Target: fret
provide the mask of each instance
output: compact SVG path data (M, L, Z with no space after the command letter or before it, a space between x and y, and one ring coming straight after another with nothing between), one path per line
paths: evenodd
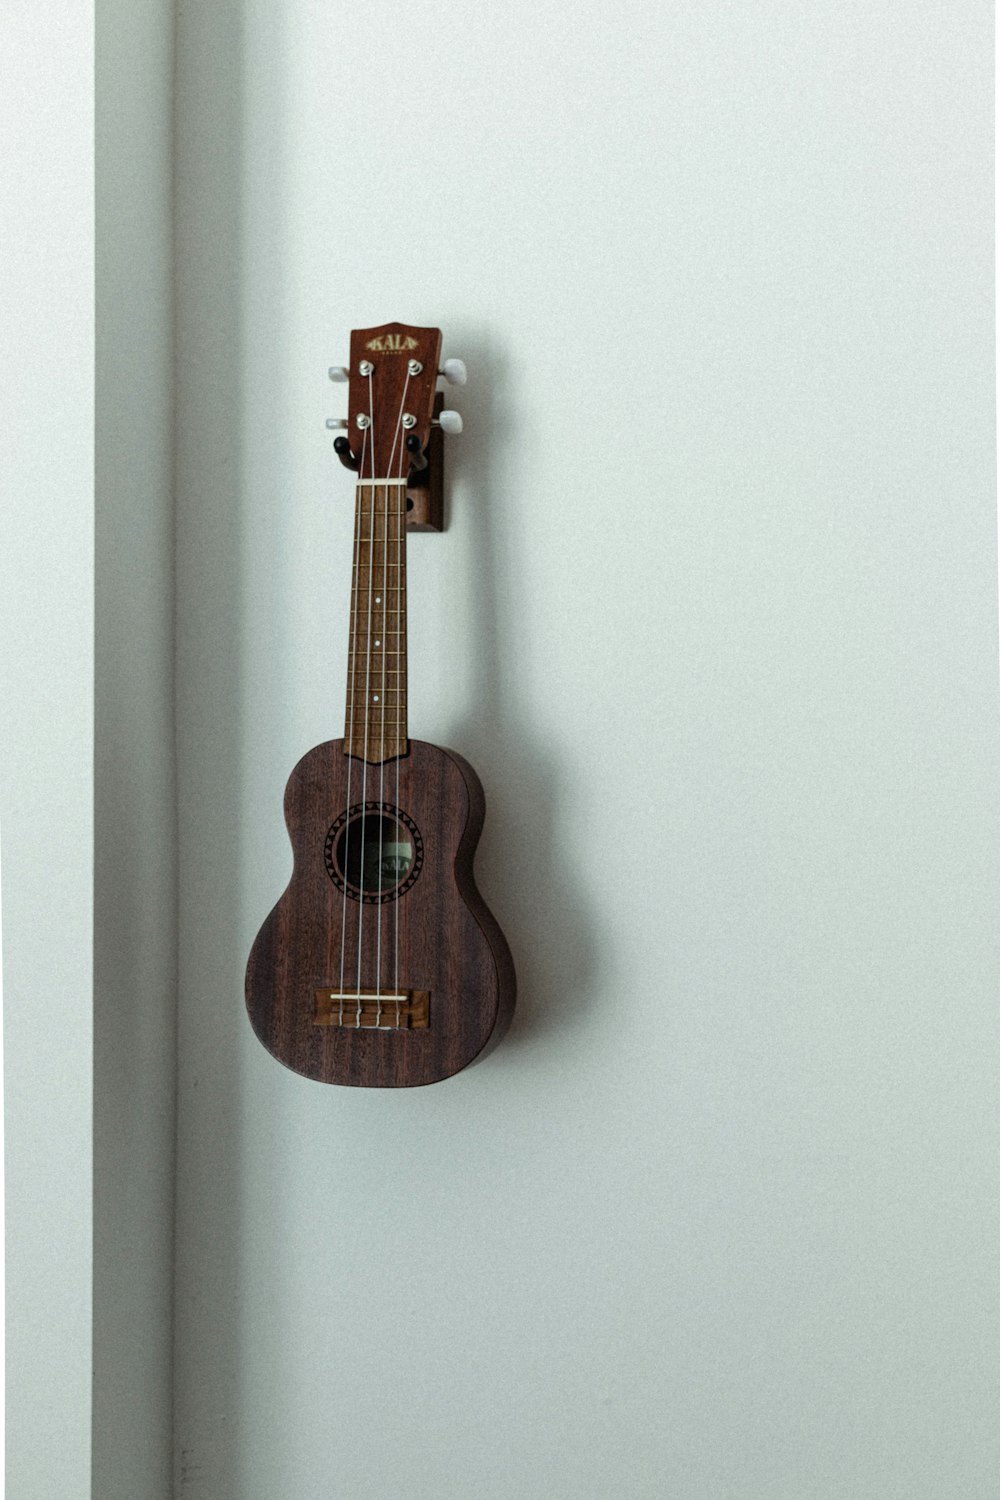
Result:
M352 731L349 725L345 731L345 753L374 761L385 760L404 753L409 739L406 734L399 726L387 727L385 734L370 732L366 734L363 728L358 728Z
M384 744L395 743L408 738L401 724L387 724L383 733L380 726L359 724L352 725L348 724L345 728L345 739L356 745L367 743L369 747L380 747Z
M348 733L353 729L355 733L364 733L366 729L369 737L377 738L383 733L383 717L386 735L398 733L405 721L405 705L400 705L384 715L380 713L366 714L362 711L352 714L348 713L345 717L345 727Z
M363 707L352 715L349 711L345 716L345 725L349 730L352 726L356 731L363 731L367 723L369 733L381 734L383 722L387 733L391 730L397 732L405 720L406 704L392 706L391 712L388 707L384 716L381 712L365 713ZM380 704L375 707L380 709Z
M407 736L400 724L386 725L384 733L379 726L368 726L347 724L345 728L344 738L354 745L366 745L373 750L380 748L384 745L395 744L406 740Z
M384 734L379 726L370 726L366 729L364 725L349 725L345 726L345 739L354 745L367 745L373 749L389 744L394 744L408 737L400 724L386 725Z
M347 741L344 753L375 764L388 761L406 754L408 743L406 736L400 736L389 740L375 742L369 741L367 745L360 738L357 742Z

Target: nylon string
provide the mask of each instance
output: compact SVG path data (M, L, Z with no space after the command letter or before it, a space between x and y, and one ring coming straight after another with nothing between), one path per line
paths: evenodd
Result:
M355 693L356 661L357 656L356 621L352 610L350 622L351 664L348 723L349 745L347 785L347 814L344 833L344 877L340 979L339 1024L343 1026L343 1016L345 981L347 914L348 907L347 888L347 873L349 866L351 787L354 744ZM355 510L354 571L352 595L352 604L356 608L359 595L357 587L360 564L361 508L357 503ZM363 474L368 435L367 428L363 434L359 473Z
M399 696L401 669L399 665L401 658L401 622L405 599L403 592L403 550L405 542L405 524L406 504L405 487L398 485L400 507L397 518L396 557L396 577L398 589L396 605L396 630L394 659L396 663L397 739L397 752L395 768L395 797L394 806L399 810L400 798L400 764L402 756L399 744L400 716ZM399 995L399 915L400 901L398 895L393 904L394 926L394 994ZM405 443L400 453L400 470L397 478L404 479L407 463ZM396 1000L396 1023L398 1028L400 1016L400 1002Z
M370 455L372 472L371 479L371 520L369 530L369 568L365 708L365 722L363 756L362 806L361 827L365 828L368 751L368 739L371 662L371 619L373 592L373 572L374 550L371 542L374 518L375 477L374 473L375 439L373 395L373 376L370 372L368 376L369 396L369 429L371 433ZM363 841L360 869L361 885L359 900L356 1028L360 1029L361 1019L361 976L363 941L365 846Z
M373 376L369 374L369 424L363 443L359 483L364 483L364 460L368 431L372 440L368 449L371 465L370 487L368 609L366 640L365 720L362 767L361 826L365 827L366 815L372 656L372 610L374 594L374 530L376 496ZM380 894L383 856L382 805L384 798L384 760L385 742L386 650L383 644L380 690L379 834L378 889ZM356 1029L361 1027L364 891L362 883L358 920ZM382 902L379 898L376 943L376 1028L381 1024L381 982ZM383 596L387 600L389 489L395 487L384 483ZM403 390L387 469L390 477L398 444L410 376L408 371ZM356 616L352 626L353 659L352 664L350 725L351 744L354 749L355 720ZM343 997L344 946L346 931L346 870L348 849L345 829L345 872L344 915L342 923L342 972L341 993ZM360 548L362 507L360 503L357 508L358 543L356 552L355 585L360 579ZM398 914L397 910L395 970L398 985ZM399 600L397 600L396 636L398 649L400 634ZM363 841L361 855L361 879L365 874L365 845ZM350 762L348 776L348 814L350 807ZM399 770L397 757L396 787L398 806ZM405 453L405 445L400 451L401 471ZM400 539L397 535L397 559L400 560ZM340 1022L343 1018L343 1003L340 999ZM383 622L381 641L386 638ZM399 1004L397 1000L397 1026Z
M381 713L380 717L381 751L379 769L380 781L379 800L380 804L379 829L379 889L376 978L376 1028L381 1025L381 976L382 920L381 881L383 857L383 819L380 808L384 800L386 668L386 647L385 616L383 611L381 658L382 664L380 702ZM383 591L384 600L388 602L389 596L386 584L388 565L389 492L394 486L384 484ZM400 433L410 375L408 370L402 393L392 447L387 466L387 478L391 478L396 449ZM399 602L397 598L397 623ZM401 454L406 452L404 444ZM398 721L398 705L397 701L397 725Z

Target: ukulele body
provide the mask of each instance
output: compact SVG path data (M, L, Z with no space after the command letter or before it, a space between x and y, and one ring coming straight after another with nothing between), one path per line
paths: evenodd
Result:
M246 1001L251 1023L261 1042L277 1059L298 1073L321 1082L370 1087L407 1087L434 1083L459 1072L503 1036L515 1005L515 975L507 942L475 886L473 863L485 812L484 792L474 771L458 754L412 739L405 754L378 765L344 754L345 740L332 740L310 750L293 770L285 792L285 815L295 859L290 884L262 926L251 951L246 978Z

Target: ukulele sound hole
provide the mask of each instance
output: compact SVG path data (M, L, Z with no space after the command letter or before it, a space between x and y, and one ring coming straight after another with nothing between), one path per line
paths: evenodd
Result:
M340 816L328 831L325 848L325 859L328 872L336 885L354 900L377 903L394 899L410 888L419 873L423 858L422 841L414 823L398 809L384 803L356 804Z
M348 822L338 839L336 849L337 864L351 886L365 893L384 893L398 886L409 871L413 855L412 841L400 825L386 815L367 814Z

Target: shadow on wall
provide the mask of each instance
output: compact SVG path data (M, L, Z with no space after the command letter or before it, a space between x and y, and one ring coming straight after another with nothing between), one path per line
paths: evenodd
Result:
M177 889L173 679L172 302L170 247L171 23L163 6L136 7L106 0L95 11L96 354L95 509L93 1176L92 1389L90 1448L93 1492L104 1500L132 1500L136 1494L166 1494L171 1484L171 1380L175 1109Z
M469 758L485 785L487 816L476 864L477 882L511 943L518 983L517 1010L504 1047L535 1040L543 1033L579 1023L592 1001L599 940L595 914L589 913L562 832L577 815L570 804L562 762L532 729L528 690L519 671L526 633L517 619L511 584L524 573L511 503L496 487L496 459L501 444L519 425L510 405L510 362L498 340L485 336L481 324L456 322L445 330L448 346L462 350L473 373L461 404L469 420L460 444L450 445L446 504L460 477L469 476L462 500L474 509L476 573L463 626L474 668L475 693L447 736L449 745Z
M242 1113L245 1016L241 996L245 953L242 920L244 756L243 683L246 669L243 624L247 433L240 372L247 364L242 295L248 279L244 239L246 8L236 0L200 5L184 0L179 9L176 90L177 492L177 718L179 851L179 1071L174 1373L175 1486L186 1495L240 1500L249 1490L241 1417L247 1406L239 1394L247 1380L243 1310L247 1294L240 1249L246 1229ZM263 305L253 318L269 317Z

